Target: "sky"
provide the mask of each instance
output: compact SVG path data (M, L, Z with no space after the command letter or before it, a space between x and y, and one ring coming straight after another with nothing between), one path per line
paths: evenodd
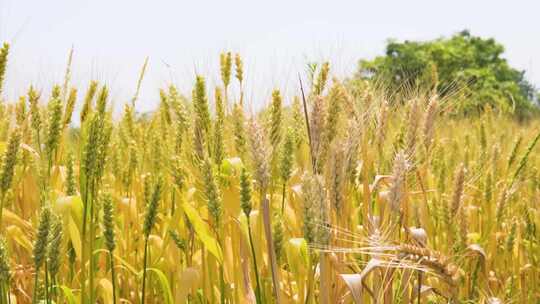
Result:
M400 40L426 40L450 35L467 28L474 35L494 38L506 46L505 56L513 67L526 71L526 78L540 88L540 1L460 0L445 1L403 0L356 1L282 0L265 1L245 0L209 1L166 0L47 0L0 0L0 41L7 41L12 44L4 94L12 100L24 92L30 84L49 91L52 84L63 82L69 50L73 47L72 84L82 91L90 80L96 79L110 86L112 99L117 110L133 96L141 66L148 55L149 63L137 105L138 111L148 111L155 107L159 98L159 89L173 83L189 96L196 73L205 76L211 88L219 82L219 54L224 51L240 53L245 61L246 95L248 103L255 106L267 103L274 88L280 89L286 97L298 93L298 73L305 72L306 62L331 61L333 76L344 77L355 72L359 58L371 58L382 53L389 38Z

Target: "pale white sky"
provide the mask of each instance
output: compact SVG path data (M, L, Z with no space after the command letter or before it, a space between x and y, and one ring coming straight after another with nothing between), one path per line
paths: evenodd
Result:
M86 87L89 80L96 79L110 84L115 105L121 105L132 96L140 68L146 56L150 57L149 70L143 83L138 110L143 111L152 109L158 99L158 88L174 82L186 93L190 93L195 73L205 75L211 85L219 81L219 52L226 50L241 53L245 60L247 97L255 105L267 102L272 88L279 88L289 95L297 93L297 74L304 71L306 61L330 60L334 74L341 76L355 72L358 59L369 58L382 53L387 39L429 39L449 35L466 28L476 35L493 37L505 45L507 58L513 66L527 71L527 78L540 87L540 0L501 1L497 0L406 0L363 1L275 0L271 1L227 0L223 1L107 0L78 1L74 0L0 0L0 39L12 43L5 94L10 98L14 98L32 84L49 90L52 83L61 83L69 50L74 45L73 84L80 88Z

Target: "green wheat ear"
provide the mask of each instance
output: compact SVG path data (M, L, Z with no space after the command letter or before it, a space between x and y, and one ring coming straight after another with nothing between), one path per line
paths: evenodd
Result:
M283 218L281 213L277 212L274 217L273 225L272 229L274 250L277 258L278 264L281 260L282 252L283 251L284 239Z
M202 170L205 194L207 200L208 210L211 216L213 226L217 232L222 220L222 202L221 195L219 189L217 185L216 178L213 170L212 165L209 160L205 158L202 164Z
M517 223L516 219L513 219L509 234L508 235L506 239L505 245L505 249L509 252L512 252L515 242L517 230Z
M214 147L213 156L216 165L219 167L225 157L224 136L225 113L224 102L222 94L220 89L216 87L215 92L216 114L216 120L214 124L214 134L213 143Z
M12 133L8 141L7 147L2 158L2 162L0 170L0 193L3 197L5 195L11 186L12 181L15 167L17 159L17 154L19 150L19 146L21 141L21 134L19 130L15 129Z
M27 113L26 104L26 96L22 95L24 96L20 96L18 103L16 104L15 113L16 118L16 122L18 126L22 126L26 120Z
M35 133L36 140L38 145L40 145L39 135L40 133L42 124L41 115L39 111L39 94L31 85L28 92L27 92L30 111L32 131Z
M279 168L281 181L284 183L287 183L291 176L293 163L294 143L294 134L292 128L288 128L283 146L281 155L281 159Z
M106 110L107 100L109 93L108 87L107 86L103 86L100 92L96 102L96 109L100 116L104 117Z
M187 245L186 246L186 241L180 237L180 235L174 230L169 230L169 235L179 250L185 250Z
M4 82L7 65L7 59L9 51L10 46L8 43L4 43L1 49L0 50L0 96L1 96L3 89L3 84ZM1 97L0 100L1 102Z
M33 247L33 252L34 264L37 270L42 266L45 260L46 254L47 244L51 226L51 218L52 216L50 207L43 207L41 211L39 219L39 223L37 231L37 237Z
M87 125L87 130L86 139L83 147L83 151L81 159L81 170L84 175L88 181L94 180L97 176L98 172L98 165L100 158L100 149L102 138L103 131L103 126L102 121L99 115L94 114L90 119Z
M144 221L143 231L146 238L150 235L151 231L154 226L156 222L158 209L159 205L159 202L161 198L163 186L163 178L159 177L153 187L152 192L148 197L148 199L146 203L147 205Z
M240 194L241 208L248 219L250 215L250 214L252 210L251 191L251 182L250 177L245 168L246 167L242 167L240 178Z
M160 175L153 187L151 194L145 194L146 200L146 211L145 213L143 231L145 238L143 269L143 278L142 289L141 302L145 303L146 278L147 268L147 264L148 242L151 231L155 225L157 218L157 214L162 193L163 189L163 179ZM146 186L145 192L148 193L150 192L149 187L150 186Z
M423 135L424 139L424 145L427 151L429 149L433 140L435 125L435 119L439 111L439 107L438 96L434 94L430 99L429 103L424 115Z
M76 102L77 98L77 89L75 88L71 88L69 95L67 99L66 105L65 107L63 120L64 128L66 128L71 122Z
M249 141L251 148L250 150L255 179L257 182L258 189L261 195L265 194L270 181L270 172L269 161L271 154L271 150L266 139L265 134L255 118L255 117L250 119L248 127L249 137Z
M184 103L184 99L179 93L177 89L174 85L170 85L168 91L168 97L174 110L177 119L186 127L187 127L188 121L188 116L189 114Z
M340 120L340 114L343 107L346 101L346 98L343 86L338 82L334 79L335 83L330 90L328 97L328 113L326 119L326 126L325 143L326 141L328 146L334 139L337 135L338 128L338 124Z
M62 223L61 219L56 216L51 216L51 226L49 235L47 255L47 266L50 274L52 278L55 278L60 268L61 264L61 260L60 260L62 240L63 236Z
M302 178L303 206L304 225L303 226L304 237L308 243L326 243L328 235L325 229L321 228L319 223L326 223L326 213L324 191L324 185L323 187L321 176L309 174L305 174Z
M60 98L60 87L56 85L53 90L53 94L48 106L49 114L48 126L46 142L45 148L48 156L51 161L54 153L57 149L59 144L61 128L62 128L62 102Z
M306 135L305 128L305 123L304 114L302 113L302 109L299 96L295 96L293 100L293 104L292 106L293 110L292 119L292 127L294 138L295 148L298 149L302 144Z
M197 76L195 86L193 90L193 103L196 115L196 123L199 124L203 132L203 136L208 136L210 130L211 122L208 103L206 92L206 86L204 78L201 76Z
M518 166L515 171L513 175L511 180L510 185L513 185L517 179L522 170L524 169L528 161L530 154L540 139L540 131L529 145L526 151L520 160Z
M74 157L72 152L69 152L67 161L66 166L66 195L71 196L75 195L77 190L76 189L76 182L74 170Z
M522 136L519 136L516 140L514 144L510 154L508 158L507 167L508 168L510 168L516 159L520 147L523 139Z
M9 263L9 256L6 241L4 237L0 236L0 284L3 284L9 282L11 278L11 272Z
M107 248L110 252L114 251L116 245L114 225L114 210L112 197L109 193L105 193L102 197L103 213L103 222L105 242Z
M159 91L160 98L159 111L161 119L165 122L167 126L171 125L172 121L171 112L171 101L165 90L161 89Z
M168 97L169 99L175 115L175 125L176 129L175 136L175 152L178 154L181 150L183 139L184 134L188 127L189 116L186 109L184 104L175 86L171 85L169 89Z
M280 94L280 91L276 89L272 93L271 114L270 112L271 118L271 124L270 137L271 143L273 147L277 147L281 141L282 116L282 98Z
M81 124L83 124L89 116L89 115L92 111L93 105L93 100L98 88L98 82L96 81L91 81L86 93L83 104L80 114L80 120Z
M18 128L12 131L12 133L8 141L7 147L2 158L2 161L0 169L0 225L2 224L4 204L8 199L7 195L12 183L14 173L17 160L17 156L21 140L21 133Z
M226 52L228 53L221 53L220 56L220 64L221 76L224 87L227 88L230 82L231 71L232 63L232 56L231 52Z
M243 109L240 103L235 103L233 109L233 128L235 148L237 154L242 158L243 158L246 152L246 146L247 142L245 132L245 119Z
M313 91L315 95L321 95L324 90L325 87L328 79L330 69L330 65L329 62L325 62L322 66L319 73L317 78L314 84Z
M454 184L454 190L451 201L450 208L451 216L454 217L458 214L458 210L462 207L461 205L464 188L466 170L464 164L461 164L458 168L455 175Z
M336 81L330 90L328 97L328 102L326 119L324 132L322 133L323 139L319 148L320 149L319 156L317 160L317 164L319 172L322 170L327 159L331 145L337 135L338 129L338 123L339 123L342 106L345 102L345 94L342 85Z
M236 75L235 75L240 84L244 83L243 82L243 75L244 71L243 66L243 62L241 56L238 54L236 54L235 57L235 61Z

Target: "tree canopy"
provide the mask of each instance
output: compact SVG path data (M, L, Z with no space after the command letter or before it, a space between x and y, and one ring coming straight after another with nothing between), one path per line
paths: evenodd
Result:
M460 110L467 113L481 110L488 104L504 111L514 112L518 114L525 114L533 109L533 101L537 93L533 85L526 80L522 71L512 68L503 56L504 46L491 38L486 39L472 35L467 31L462 31L449 38L441 38L425 42L411 41L397 42L392 40L387 43L385 55L376 57L372 60L360 60L358 77L366 79L376 79L383 82L389 90L395 91L405 88L409 89L419 87L433 89L442 96L458 92L463 93L468 97L460 104Z

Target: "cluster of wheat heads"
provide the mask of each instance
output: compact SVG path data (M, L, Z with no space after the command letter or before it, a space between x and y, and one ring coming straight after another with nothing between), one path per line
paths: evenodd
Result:
M160 91L159 107L148 117L136 113L137 95L125 105L122 117L113 121L107 86L92 81L82 96L80 117L72 118L79 94L69 83L69 64L63 85L49 91L32 87L16 102L2 101L0 108L0 292L0 303L464 303L532 303L540 300L539 243L539 184L538 122L519 123L492 110L475 117L450 117L456 100L418 91L406 96L386 96L372 84L343 82L332 78L329 63L314 67L298 96L287 102L278 89L271 94L267 107L256 113L245 111L242 59L225 52L220 59L221 84L210 92L202 76L197 77L190 97L183 96L173 85ZM0 81L6 70L8 45L0 53ZM69 127L72 120L80 119L80 129Z

